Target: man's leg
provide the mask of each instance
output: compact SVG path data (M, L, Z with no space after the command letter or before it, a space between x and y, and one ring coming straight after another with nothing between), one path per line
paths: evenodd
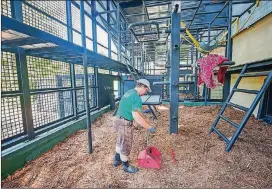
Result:
M120 147L116 145L115 155L114 158L113 162L113 166L116 167L122 164L122 163L120 155Z
M128 124L125 124L120 127L119 128L120 142L119 140L120 148L120 158L122 162L123 166L123 170L126 172L131 173L136 173L138 170L138 168L134 167L130 165L129 166L128 159L129 159L128 157L130 153L132 147L133 137L133 126L127 123Z
M115 153L113 160L112 166L113 165L115 167L116 167L122 164L120 157L120 137L119 132L120 126L122 123L122 121L118 118L117 117L114 119L113 126L115 131L117 135Z

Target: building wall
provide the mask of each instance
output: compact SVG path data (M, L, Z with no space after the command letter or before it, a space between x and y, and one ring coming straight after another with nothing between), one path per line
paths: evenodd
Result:
M236 62L236 65L239 65L247 63L265 59L270 58L272 57L272 50L271 46L272 42L272 14L270 14L249 28L249 29L245 30L233 38L233 51L232 56L233 60Z
M243 78L238 86L238 88L244 89L259 90L262 86L263 82L266 77L260 76L262 77ZM256 96L255 94L249 94L237 92L235 92L231 100L232 103L236 104L249 108L253 101ZM232 74L231 77L231 89L232 89L239 75L240 74ZM259 107L259 102L253 113L253 114L256 118L258 113Z
M240 65L251 62L267 59L272 57L272 50L271 46L272 42L272 14L271 14L256 23L246 30L245 30L233 38L233 59L236 63L236 65ZM256 90L260 89L264 81L265 77L254 77L250 78L243 78L238 87L239 88ZM233 103L241 105L245 107L249 107L253 101L256 95L252 94L239 93L235 93L231 100ZM231 90L238 77L238 74L232 74L231 77ZM259 109L259 103L253 113L256 117Z

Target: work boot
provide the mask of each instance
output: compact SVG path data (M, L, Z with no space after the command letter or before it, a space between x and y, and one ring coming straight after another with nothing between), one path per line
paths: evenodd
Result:
M122 162L120 158L120 154L119 153L115 153L114 159L113 162L113 166L116 167L122 164Z
M136 173L139 169L135 167L129 165L127 160L126 162L122 161L122 162L123 166L123 170L128 173Z

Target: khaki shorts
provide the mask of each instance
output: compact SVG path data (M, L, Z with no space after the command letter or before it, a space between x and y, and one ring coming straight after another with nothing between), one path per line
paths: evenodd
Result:
M133 122L122 119L118 117L115 117L113 124L114 129L117 134L117 141L116 146L120 148L121 155L122 154L127 156L129 155L132 148L133 136Z

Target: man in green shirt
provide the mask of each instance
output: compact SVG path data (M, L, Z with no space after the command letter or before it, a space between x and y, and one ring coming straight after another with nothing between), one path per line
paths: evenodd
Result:
M133 119L139 124L150 131L152 133L156 132L153 126L152 128L147 120L146 120L141 112L142 110L142 101L140 97L148 92L151 92L150 85L149 81L145 79L139 79L136 84L135 88L127 91L123 96L120 101L118 109L116 113L115 112L116 118L113 124L115 130L117 134L117 140L113 165L115 167L122 164L124 172L132 173L136 173L139 169L128 164L128 157L130 153L132 147L133 139Z

